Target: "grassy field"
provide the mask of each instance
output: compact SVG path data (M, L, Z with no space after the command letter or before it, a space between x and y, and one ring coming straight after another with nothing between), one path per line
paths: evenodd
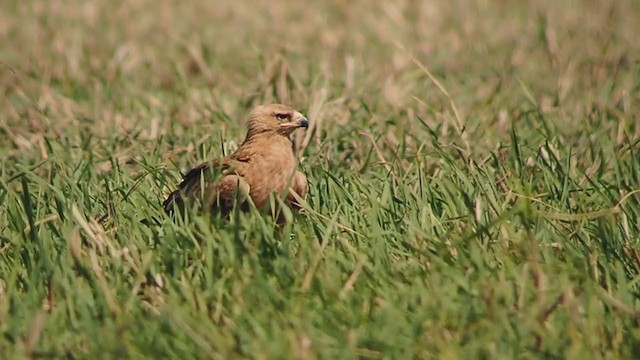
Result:
M344 359L516 359L640 359L640 1L505 1L332 0L328 1L214 1L2 0L0 16L0 358ZM313 126L294 137L304 171L311 181L306 211L277 233L272 220L255 213L238 215L229 222L196 216L184 225L173 222L162 211L161 202L190 166L232 150L244 137L246 116L252 106L276 101L287 103L306 114ZM159 225L146 226L139 220L157 217Z

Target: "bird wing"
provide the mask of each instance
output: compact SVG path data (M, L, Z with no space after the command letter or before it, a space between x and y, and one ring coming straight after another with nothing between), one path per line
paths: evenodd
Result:
M208 209L212 212L220 212L225 216L229 214L233 208L234 202L243 206L250 195L250 187L243 177L236 173L232 173L224 176L217 182L210 185L205 192L206 196L205 203Z
M163 203L163 207L168 214L172 214L176 208L183 213L185 202L189 199L201 199L203 202L211 211L220 210L224 213L228 213L235 199L234 196L238 192L238 201L243 202L249 194L248 184L244 180L241 173L238 170L239 166L238 161L228 158L224 158L202 163L195 167L185 174L181 183L179 184L178 189L171 193Z
M300 210L302 206L298 202L293 194L293 193L297 194L301 198L305 200L308 189L308 182L306 176L301 171L296 171L291 183L287 197L287 200L293 210Z

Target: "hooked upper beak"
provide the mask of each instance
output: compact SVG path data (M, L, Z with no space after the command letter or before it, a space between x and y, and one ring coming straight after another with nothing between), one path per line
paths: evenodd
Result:
M301 113L296 111L294 114L295 123L300 127L304 128L308 128L309 122L307 118Z

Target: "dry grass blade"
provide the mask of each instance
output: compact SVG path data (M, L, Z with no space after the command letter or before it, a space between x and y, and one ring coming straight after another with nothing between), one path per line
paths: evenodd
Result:
M414 64L420 68L437 87L440 91L448 100L456 122L456 126L459 134L465 145L468 154L471 154L471 148L465 126L461 116L455 103L453 99L447 90L444 86L431 72L428 68L403 46L399 43L396 43L396 46L403 51L408 54Z

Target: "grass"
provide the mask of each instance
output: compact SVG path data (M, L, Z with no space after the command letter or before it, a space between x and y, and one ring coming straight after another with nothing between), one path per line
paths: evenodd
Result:
M8 1L0 6L0 352L2 358L471 358L508 359L515 358L624 359L640 357L640 120L637 113L640 105L640 3L632 1L511 2L503 1L325 1L299 2L257 1L250 5L231 1ZM182 225L171 221L162 213L161 202L189 166L231 150L244 137L244 118L254 104L283 101L306 113L314 124L294 139L311 186L306 211L277 233L271 220L254 213L237 215L230 223L197 215ZM160 226L145 226L140 219L159 218Z

